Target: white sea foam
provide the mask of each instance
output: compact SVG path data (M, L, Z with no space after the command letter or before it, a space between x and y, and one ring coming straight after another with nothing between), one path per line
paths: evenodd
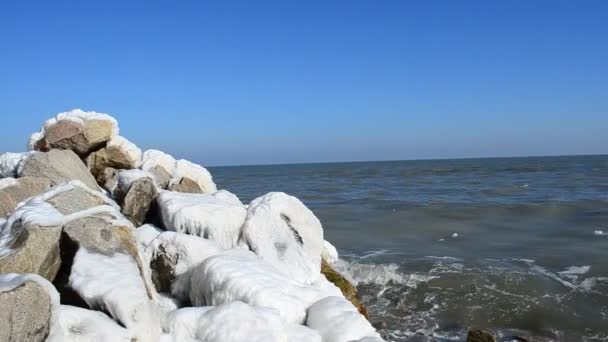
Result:
M595 230L594 233L594 235L599 236L608 236L608 232L604 232L603 230Z

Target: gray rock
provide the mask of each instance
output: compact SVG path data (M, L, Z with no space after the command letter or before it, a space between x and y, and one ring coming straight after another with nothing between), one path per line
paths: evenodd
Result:
M51 304L50 299L44 288L34 282L26 281L25 283L9 291L4 292L0 292L0 334L0 341L45 341L49 333L50 320L51 316Z
M167 189L167 188L172 177L170 173L162 166L161 165L157 165L148 171L154 176L157 186L161 189Z
M58 210L58 211L65 215L67 215L91 208L96 206L103 205L104 201L98 196L96 196L88 192L83 188L76 186L72 190L60 193L46 201Z
M20 176L29 176L33 177L46 178L50 180L52 185L60 184L72 180L79 180L92 189L98 189L97 183L84 164L76 154L70 150L52 150L48 152L38 152L29 157L24 163L23 170Z
M203 191L199 185L199 184L194 181L191 179L186 177L182 177L179 182L171 186L171 187L170 191L186 193L203 193Z
M39 194L51 187L51 182L47 178L23 177L15 180L17 184L0 189L0 217L4 217L7 216L14 211L18 203L28 198Z
M9 273L35 273L51 281L54 279L61 265L60 250L61 227L40 227L27 222L23 223L18 220L13 225L24 225L21 227L14 227L14 231L20 232L11 245L12 253L0 258L0 274Z
M154 181L146 176L133 182L122 199L118 200L121 207L121 211L135 226L139 226L143 224L148 213L158 194Z
M78 248L85 248L90 251L110 256L117 252L129 254L134 257L138 257L138 252L132 236L131 230L127 227L113 224L102 218L94 217L85 217L67 223L64 227L64 237L70 239L70 244Z

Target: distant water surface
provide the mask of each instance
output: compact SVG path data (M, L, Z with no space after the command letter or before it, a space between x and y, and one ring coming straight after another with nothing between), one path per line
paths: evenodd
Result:
M236 193L244 203L269 191L283 191L298 197L321 219L327 239L337 247L346 262L341 267L354 277L375 321L384 321L383 335L390 341L445 341L462 339L468 327L478 327L490 330L509 340L509 335L530 336L541 340L570 341L608 341L608 156L572 156L568 157L543 157L341 163L227 167L209 168L218 186Z

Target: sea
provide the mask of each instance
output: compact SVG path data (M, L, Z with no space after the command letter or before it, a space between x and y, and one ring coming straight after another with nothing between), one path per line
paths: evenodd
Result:
M329 163L224 167L209 167L219 188L225 188L238 195L244 203L271 191L283 191L302 200L322 222L326 239L336 246L342 259L338 268L354 281L374 323L387 341L465 341L467 330L475 328L484 329L496 335L502 341L608 341L608 155L595 156L575 156Z

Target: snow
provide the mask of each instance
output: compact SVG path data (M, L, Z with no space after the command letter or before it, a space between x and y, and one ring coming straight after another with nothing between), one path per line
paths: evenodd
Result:
M8 178L1 178L0 181L0 190L1 190L8 187L19 185L19 181L17 179L10 177Z
M251 306L239 301L235 301L215 307L191 308L178 310L170 315L164 325L171 337L166 341L194 341L217 342L239 342L243 341L260 342L321 342L320 336L312 330L302 326L286 323L279 317L276 311L268 308Z
M148 296L145 285L137 265L131 256L117 252L111 256L88 252L85 248L81 248L75 255L69 279L69 286L77 292L91 308L98 308L105 311L129 330L139 339L143 341L156 341L160 336L160 310Z
M111 116L107 114L94 112L95 111L87 112L80 109L74 109L70 111L59 113L54 117L49 119L44 123L39 132L33 133L30 137L28 144L28 150L34 150L36 143L44 137L47 129L51 126L62 120L70 120L84 125L89 120L109 121L112 126L112 135L113 137L118 135L119 130L117 121Z
M170 180L169 188L174 184L179 183L181 179L185 177L190 179L197 183L200 187L204 193L215 193L217 190L216 184L213 182L211 174L207 170L201 166L184 159L181 159L176 162L175 167L175 172L171 181Z
M226 190L219 190L212 195L218 199L219 199L232 204L240 206L244 206L243 204L238 197L234 194Z
M142 163L140 168L145 171L151 171L154 167L158 166L162 166L168 173L172 175L175 173L176 161L172 156L163 152L158 150L151 149L144 152L142 158Z
M142 178L148 178L154 181L154 177L151 173L137 169L133 169L129 170L119 170L116 176L110 183L105 185L109 188L107 190L115 197L117 189L123 189L125 190L130 188L131 184L138 180Z
M325 240L323 249L322 254L322 258L327 261L330 265L333 265L337 263L339 259L339 256L337 250L329 241Z
M218 196L206 194L196 194L162 191L157 198L157 203L160 210L164 226L168 230L200 236L213 241L223 248L231 248L237 246L243 223L247 213L246 209L241 205L237 205L232 201L224 201L225 195Z
M239 300L251 305L262 306L276 309L285 321L299 324L303 322L306 316L306 309L319 299L329 296L341 296L340 290L327 282L321 283L317 286L307 285L295 281L285 274L249 251L240 249L233 249L208 258L193 271L190 300L195 306L218 305Z
M324 342L344 342L358 340L367 337L379 337L379 335L371 325L357 310L350 302L341 297L327 297L315 303L309 308L306 325L310 328L315 330L321 334Z
M53 313L54 309L56 309L60 302L59 294L53 285L49 281L42 277L36 274L23 274L10 273L6 274L0 274L0 292L8 292L22 285L26 282L33 282L39 285L46 291L49 296L51 305L51 312Z
M18 153L6 152L0 156L0 178L11 177L16 177L20 176L24 161L28 159L34 152L28 152Z
M120 341L128 342L132 341L133 336L128 330L122 327L102 312L94 311L66 305L60 305L52 321L50 332L46 342L98 342L105 341L109 342Z
M298 198L279 192L271 192L252 201L249 206L246 220L242 229L243 241L259 256L298 281L309 284L315 282L320 276L321 255L324 249L323 229L320 222L312 212Z
M196 266L209 257L220 253L222 250L217 244L209 240L195 236L175 232L161 231L157 228L151 225L144 225L137 229L135 233L135 237L141 247L144 263L148 265L156 256L162 252L170 259L176 261L174 273L175 279L172 285L172 295L181 300L189 299L191 271Z

